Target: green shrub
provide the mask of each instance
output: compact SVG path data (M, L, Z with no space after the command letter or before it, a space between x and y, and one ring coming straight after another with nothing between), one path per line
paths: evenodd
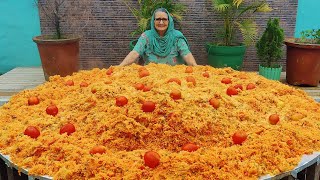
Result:
M296 41L300 43L311 44L320 44L320 29L316 30L317 29L314 29L310 30L305 30L300 33L301 34L301 38L297 40L299 41Z
M278 61L282 58L283 54L283 50L282 48L284 40L284 32L282 28L280 27L278 18L274 18L276 19L269 19L267 25L267 26L261 37L256 44L258 58L261 60L261 65L265 67L275 68L280 67Z

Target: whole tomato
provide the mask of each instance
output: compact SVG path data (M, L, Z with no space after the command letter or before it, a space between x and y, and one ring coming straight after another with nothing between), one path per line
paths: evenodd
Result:
M95 146L88 152L91 154L102 154L106 152L106 148L104 146L100 145L96 146Z
M247 135L246 132L242 131L238 131L234 133L232 137L233 143L236 144L241 144L247 139Z
M221 81L221 83L228 84L230 84L232 82L231 79L232 78L223 78Z
M227 95L231 96L236 95L238 94L238 90L237 89L233 87L229 87L226 92L227 94Z
M109 68L106 73L107 75L111 75L113 72L113 68Z
M256 85L252 83L249 83L246 88L248 90L255 89L256 87Z
M38 97L34 96L31 96L28 100L28 105L35 105L39 104L39 100Z
M233 87L236 89L240 89L243 90L243 86L241 84L237 84Z
M153 87L149 85L145 85L147 86L144 86L143 91L144 92L150 91L152 88Z
M192 143L189 143L185 144L182 148L182 150L190 152L196 151L199 147L196 145Z
M65 85L70 86L74 86L74 81L73 80L69 80L65 82Z
M75 133L75 126L73 124L69 123L66 124L60 128L60 134L67 133L67 135L71 135L74 131Z
M177 84L181 85L181 80L177 78L172 78L167 81L168 83L172 82L176 82Z
M277 114L273 114L269 116L269 123L272 125L276 125L280 120L279 115Z
M46 113L49 115L56 116L58 113L58 109L56 105L51 105L46 108Z
M153 168L157 167L160 163L160 156L157 152L151 151L149 151L144 154L144 159L145 165L151 168Z
M194 86L195 84L196 86L196 81L194 77L190 76L187 76L186 79L187 82L192 82Z
M220 105L220 104L219 100L215 98L211 98L209 101L210 105L216 109L218 109Z
M36 139L40 134L40 132L36 127L32 126L29 126L25 129L24 134L25 135L26 135L32 138Z
M150 75L149 71L145 69L146 70L143 70L139 72L139 76L140 78L145 77Z
M187 66L189 67L186 67L185 73L192 73L193 71L193 70L192 66Z
M144 88L144 84L140 83L138 83L133 86L138 90L143 90Z
M209 78L210 76L208 72L207 71L202 74L203 76L204 77Z
M121 97L117 97L116 100L116 105L119 106L123 106L127 104L128 103L128 99L124 96L119 96Z
M175 89L171 91L170 96L172 99L176 100L181 99L181 92L178 90Z
M156 104L154 102L150 101L144 101L142 104L142 110L145 112L153 112L156 106Z
M89 84L85 82L81 82L80 85L80 87L88 87Z

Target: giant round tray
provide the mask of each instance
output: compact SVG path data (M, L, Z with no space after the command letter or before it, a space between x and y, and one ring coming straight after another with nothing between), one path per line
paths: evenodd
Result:
M314 152L313 154L305 155L303 155L300 162L299 163L293 170L282 173L275 176L266 175L259 177L261 178L258 179L263 180L280 179L291 175L292 177L297 178L299 172L303 171L304 170L314 164L320 165L320 152ZM6 165L11 168L14 168L27 175L28 175L28 171L29 170L20 168L13 163L8 155L3 155L1 152L0 154L0 158L3 159ZM51 177L46 175L44 176L28 176L28 179L36 179L34 178L41 180L49 180L54 179Z

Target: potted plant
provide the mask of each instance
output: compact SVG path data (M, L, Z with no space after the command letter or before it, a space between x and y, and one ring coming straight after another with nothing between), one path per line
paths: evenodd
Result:
M43 34L39 36L33 37L33 40L37 45L44 73L45 79L48 80L50 76L56 75L65 76L70 75L74 72L79 71L79 43L81 36L80 32L84 28L77 28L80 26L85 27L90 20L91 14L90 10L88 9L90 1L84 0L74 0L70 1L62 0L55 0L49 1L39 0L34 0L34 1L38 8L40 16L46 18L47 22L51 23L53 27L52 34ZM66 26L65 28L62 28L62 24ZM82 25L78 24L82 23Z
M212 0L212 4L214 11L220 14L222 18L224 23L221 30L220 34L221 41L217 43L207 43L206 47L208 54L208 64L215 67L231 67L236 70L241 70L242 67L244 54L245 54L246 46L251 45L255 41L257 34L257 26L253 18L248 18L252 15L257 12L268 12L272 10L267 2L263 0L255 1L244 2L243 0ZM236 41L236 36L240 31L243 41L241 42Z
M276 19L269 19L267 25L267 26L260 39L256 42L257 55L261 62L259 66L259 74L269 79L275 80L279 80L281 75L282 67L279 63L278 61L282 58L283 54L283 49L282 49L284 38L284 32L282 28L280 27L278 18L274 18Z
M138 35L139 36L145 31L150 29L150 21L152 17L154 10L155 10L161 7L167 9L173 18L175 23L175 25L179 25L181 29L181 27L179 23L182 19L182 15L185 11L186 9L185 5L175 2L174 4L172 0L158 0L160 1L152 0L138 0L139 8L140 9L136 8L130 6L128 2L125 0L124 2L126 5L130 10L135 18L136 18L138 22L138 26L132 33L131 31L131 36L133 37ZM137 41L137 39L130 41L130 49L131 51L134 47Z
M289 84L293 85L297 85L318 86L320 79L320 29L316 30L315 28L311 30L306 30L301 32L301 38L286 38L285 43L287 47L286 70L286 79Z

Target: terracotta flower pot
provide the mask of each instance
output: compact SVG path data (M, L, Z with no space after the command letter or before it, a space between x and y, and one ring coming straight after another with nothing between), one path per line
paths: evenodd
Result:
M320 79L320 44L309 44L297 43L294 38L288 38L284 41L287 47L286 71L286 79L289 84L294 85L299 85L318 86Z
M38 36L33 38L33 42L37 43L38 49L40 56L44 73L45 79L48 80L50 76L57 75L64 76L71 75L79 70L79 45L80 37L74 37L66 39L49 39L48 36Z

